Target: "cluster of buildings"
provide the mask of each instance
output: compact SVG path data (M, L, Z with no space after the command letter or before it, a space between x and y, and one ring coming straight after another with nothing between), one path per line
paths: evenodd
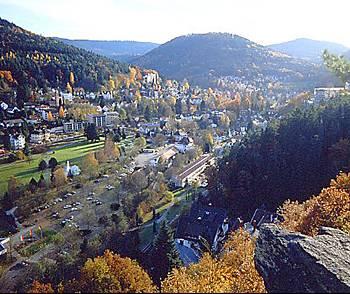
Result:
M197 200L192 206L189 212L181 216L178 223L174 237L177 250L181 259L186 266L192 263L197 263L203 252L209 251L215 253L219 253L229 233L241 228L248 232L252 236L257 237L260 226L266 223L278 223L282 221L282 217L276 213L272 213L266 210L260 208L256 209L251 219L245 223L239 218L234 219L230 218L226 210L222 208L214 207L209 202L207 205Z

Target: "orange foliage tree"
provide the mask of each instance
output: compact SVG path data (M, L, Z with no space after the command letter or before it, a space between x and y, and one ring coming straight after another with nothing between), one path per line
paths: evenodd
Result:
M32 285L28 293L54 293L54 291L51 284L50 283L48 284L41 283L35 280Z
M340 229L350 233L350 173L341 173L335 178L337 179L331 181L330 187L323 189L319 195L313 197L302 203L287 201L283 205L279 210L285 220L281 225L287 229L309 235L316 235L321 226L327 226Z

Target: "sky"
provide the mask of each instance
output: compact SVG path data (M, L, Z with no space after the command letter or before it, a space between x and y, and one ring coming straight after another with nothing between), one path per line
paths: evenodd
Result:
M26 29L44 36L53 36L74 39L115 40L131 40L163 43L178 36L192 33L225 32L239 35L264 45L282 42L302 37L318 40L337 42L350 47L349 21L350 1L345 0L210 0L82 0L0 0L0 17L8 20Z

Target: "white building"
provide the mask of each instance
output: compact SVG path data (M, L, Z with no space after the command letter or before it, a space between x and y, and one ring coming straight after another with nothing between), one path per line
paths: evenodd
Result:
M65 133L80 132L84 131L84 129L87 125L88 124L87 121L79 121L71 120L63 123L63 128Z
M7 252L7 247L6 249L5 244L9 242L11 240L8 238L0 238L0 256L5 255Z
M97 125L95 126L97 127L105 127L106 125L106 118L105 114L90 114L87 117L89 123Z
M50 137L50 133L45 131L40 130L38 131L33 131L30 136L30 142L36 144L42 144L44 142L49 141Z
M113 125L118 121L119 117L119 113L117 112L105 112L106 120L106 125Z
M12 150L19 150L24 149L26 141L25 142L25 138L23 134L18 134L20 135L10 135L10 145Z

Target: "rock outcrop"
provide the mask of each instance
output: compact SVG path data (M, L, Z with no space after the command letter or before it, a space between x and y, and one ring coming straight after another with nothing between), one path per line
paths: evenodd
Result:
M325 227L320 229L319 235L312 237L286 231L273 224L267 224L260 228L256 246L255 257L256 268L263 278L268 292L335 292L350 293L350 236L342 231L336 229Z

